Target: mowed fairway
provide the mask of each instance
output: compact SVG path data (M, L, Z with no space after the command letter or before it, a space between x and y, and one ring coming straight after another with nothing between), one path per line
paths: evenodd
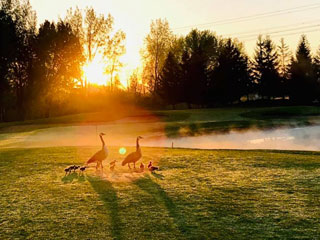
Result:
M82 164L97 148L63 147L59 148L7 149L0 150L0 239L216 239L272 239L277 238L320 239L320 153L312 152L200 150L142 148L144 164L152 160L162 169L156 174L131 172L125 167L117 166L115 172L111 173L106 162L103 174L90 168L82 177L75 173L64 178L64 167L73 164ZM118 153L118 148L111 148L109 160L122 158Z

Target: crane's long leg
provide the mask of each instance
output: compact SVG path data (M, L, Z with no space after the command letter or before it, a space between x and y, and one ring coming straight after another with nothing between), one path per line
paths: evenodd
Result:
M129 169L131 169L130 164L129 162L128 165Z

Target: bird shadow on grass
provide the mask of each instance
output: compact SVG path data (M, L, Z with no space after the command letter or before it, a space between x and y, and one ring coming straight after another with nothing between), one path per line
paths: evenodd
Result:
M122 239L121 228L121 220L118 213L119 211L118 199L116 191L110 182L104 179L97 177L88 176L87 179L93 188L99 195L100 199L103 201L105 208L106 208L111 220L111 233L113 237L113 239Z
M190 231L189 227L185 221L185 216L183 216L176 205L161 186L153 181L150 177L144 177L146 178L141 178L135 181L134 183L142 190L146 192L151 195L154 199L156 203L163 204L167 209L171 218L173 218L174 222L178 228L181 233L183 234L186 239L190 238ZM153 175L155 174L154 172Z
M153 176L161 180L163 180L164 179L164 175L159 173L153 172L151 172L152 176Z
M61 178L61 181L64 183L71 183L75 180L81 181L82 180L83 182L84 180L82 178L83 177L76 172L71 172L73 173L68 174ZM81 178L81 180L79 179Z

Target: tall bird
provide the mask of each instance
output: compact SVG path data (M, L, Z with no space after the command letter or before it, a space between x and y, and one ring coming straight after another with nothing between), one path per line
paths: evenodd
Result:
M108 156L108 150L106 146L102 136L106 135L104 134L106 133L100 133L99 136L101 140L102 144L102 149L93 155L86 163L86 165L96 162L97 163L96 168L97 169L99 165L103 168L102 161L106 159Z
M130 163L132 163L134 164L134 168L135 168L135 164L142 156L141 149L139 144L139 140L144 138L140 136L138 136L136 140L136 151L131 153L123 160L122 165L123 166L127 164L128 164L128 166L131 170Z

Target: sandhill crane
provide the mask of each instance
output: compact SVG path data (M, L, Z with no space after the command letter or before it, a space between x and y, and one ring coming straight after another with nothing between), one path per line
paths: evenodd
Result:
M106 146L102 136L106 134L103 133L100 133L99 136L101 140L102 144L102 149L93 155L86 163L86 165L96 162L97 163L96 168L97 169L99 165L103 168L102 163L102 161L106 159L108 155L108 150Z
M122 165L123 166L127 164L128 164L128 166L131 170L130 163L132 163L134 164L134 168L135 168L135 164L142 156L141 149L139 144L139 140L144 138L140 136L138 136L136 140L136 151L131 153L123 160Z

